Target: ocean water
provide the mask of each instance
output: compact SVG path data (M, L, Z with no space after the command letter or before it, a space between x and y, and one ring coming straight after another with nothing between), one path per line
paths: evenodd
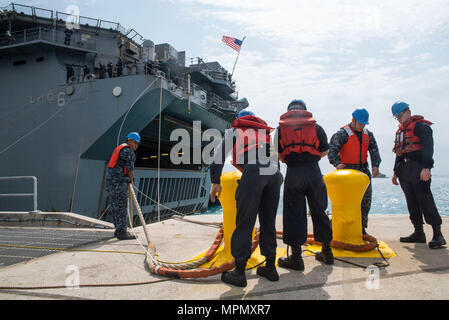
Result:
M393 185L391 181L391 177L381 178L372 179L373 189L372 205L371 206L370 214L404 214L408 215L408 211L404 194L400 186ZM441 216L449 216L449 176L439 175L441 176L432 176L431 188L436 205ZM207 211L200 214L221 214L223 209L219 206L211 206ZM278 209L278 214L282 214L282 196L283 188L281 188L281 198ZM331 204L329 200L328 209L331 212Z
M387 178L380 178L372 179L373 187L373 198L370 213L375 214L408 214L408 210L406 204L405 196L400 186L393 185L391 181L391 177ZM431 187L432 193L437 207L439 211L440 215L449 216L449 176L432 176Z

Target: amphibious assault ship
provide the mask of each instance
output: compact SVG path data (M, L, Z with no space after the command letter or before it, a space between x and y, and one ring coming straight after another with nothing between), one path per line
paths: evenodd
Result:
M168 215L173 211L189 214L207 209L210 184L208 166L203 163L174 165L169 159L170 151L176 141L170 141L170 133L177 128L183 128L192 134L194 130L193 121L201 121L201 131L214 127L222 132L231 125L236 113L248 106L246 98L239 99L235 84L230 74L217 62L205 62L200 58L191 59L191 64L187 66L185 52L177 50L168 43L155 44L132 29L126 29L118 23L29 6L12 3L0 11L0 177L27 176L37 177L37 210L72 212L104 220L108 207L107 194L104 187L107 161L116 145L125 141L126 134L131 131L138 131L143 139L137 153L134 185L138 188L137 197L147 223ZM33 201L31 197L0 197L0 211L29 211ZM0 180L0 194L29 192L32 187L28 180ZM198 154L204 146L190 143L190 155ZM157 198L161 205L158 212Z

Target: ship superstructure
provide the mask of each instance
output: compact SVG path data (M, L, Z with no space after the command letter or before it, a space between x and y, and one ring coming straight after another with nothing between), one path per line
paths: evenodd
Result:
M174 165L169 160L170 150L176 142L170 141L170 133L177 128L184 128L193 135L193 121L201 121L201 131L214 127L222 132L229 127L238 112L248 106L246 98L239 99L234 81L226 70L217 62L205 62L200 58L192 59L187 67L185 53L166 43L156 45L133 29L126 29L118 23L78 16L79 27L71 28L67 22L71 16L61 12L11 3L0 11L0 136L0 176L36 176L38 181L38 209L45 211L69 211L97 218L104 217L108 204L104 187L106 163L117 143L123 142L128 131L138 131L143 138L137 153L135 184L139 202L147 220L154 221L158 207L154 200L160 199L160 217L171 214L170 209L186 214L207 209L210 183L207 165L202 163ZM0 210L29 210L31 200L1 199ZM21 192L29 186L21 182L0 184L0 191ZM191 155L200 152L204 145L196 146L191 143Z

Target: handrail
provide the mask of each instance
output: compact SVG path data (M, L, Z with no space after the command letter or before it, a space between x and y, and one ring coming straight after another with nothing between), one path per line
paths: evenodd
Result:
M0 36L0 47L5 46L30 42L32 41L39 40L47 41L53 43L74 47L91 50L96 50L96 40L94 39L83 38L83 34L73 34L67 35L64 31L47 28L41 26L39 27L31 28L13 32L8 39L6 36Z
M10 181L15 180L28 179L32 179L33 181L33 193L16 193L4 194L0 194L0 197L22 197L33 196L33 211L28 212L31 214L34 213L39 213L40 211L41 210L37 210L37 178L34 176L14 176L12 177L0 177L0 180Z
M62 18L71 16L71 14L64 12L53 10L15 3L11 2L11 4L6 6L1 9L4 10L11 8L11 11L17 12L21 9L29 9L21 11L26 15L37 17L48 18L52 19L55 18L58 20ZM133 29L127 29L118 22L113 22L96 18L87 17L83 16L78 16L80 24L86 24L86 21L89 21L93 24L89 24L89 26L100 28L103 22L112 26L114 30L118 31L126 36L133 30L136 34L133 38L137 35L141 36L139 40L143 41L144 37ZM50 17L43 15L38 14L42 11L47 12ZM30 14L27 12L31 10Z

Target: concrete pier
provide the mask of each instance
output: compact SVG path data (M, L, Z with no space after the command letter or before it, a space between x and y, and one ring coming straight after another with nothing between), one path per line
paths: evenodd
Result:
M280 281L272 282L258 276L255 270L247 271L248 286L244 288L233 287L222 282L219 275L198 279L171 279L151 274L145 264L145 237L142 227L134 228L139 240L118 241L113 235L113 229L87 228L70 228L71 233L77 230L84 232L89 231L99 236L97 240L80 247L59 251L6 266L0 265L0 300L41 299L58 299L185 300L253 300L295 300L360 299L364 300L389 299L449 299L449 252L447 248L431 250L427 244L405 244L399 242L399 237L412 233L412 226L407 215L382 215L370 214L368 233L385 242L393 249L397 257L389 259L390 266L379 269L373 267L365 269L340 261L331 266L321 264L312 256L304 256L305 270L301 272L279 268ZM209 248L218 232L217 228L172 219L148 225L161 260L175 262L189 260ZM23 248L0 246L0 262L14 250L21 252L25 258L31 250L45 250L46 244L24 239ZM34 227L8 226L4 224L0 228L23 234L27 230L48 230L57 228L40 226ZM222 215L199 215L186 218L202 222L222 222ZM343 258L367 266L383 260L369 259ZM449 240L449 217L443 217L442 232ZM432 237L431 227L426 224L425 229L428 242ZM282 216L278 216L277 229L282 231ZM13 244L12 238L0 244ZM282 240L278 240L278 246L285 248ZM313 230L309 217L309 233ZM82 287L76 288L78 282Z

